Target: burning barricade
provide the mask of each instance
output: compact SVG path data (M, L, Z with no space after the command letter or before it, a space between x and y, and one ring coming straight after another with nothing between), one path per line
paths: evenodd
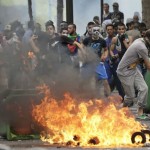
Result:
M115 96L111 96L105 100L98 99L84 100L78 100L74 98L68 93L64 94L64 98L61 100L56 100L52 95L49 89L46 86L41 88L42 91L45 92L45 96L42 100L41 104L34 106L32 113L34 120L43 127L43 131L41 133L41 140L50 144L54 144L56 143L62 145L76 146L89 147L122 147L127 146L131 147L136 146L141 146L145 143L149 142L150 136L150 131L146 130L147 126L140 123L140 122L136 121L134 116L128 108L119 108L120 103Z

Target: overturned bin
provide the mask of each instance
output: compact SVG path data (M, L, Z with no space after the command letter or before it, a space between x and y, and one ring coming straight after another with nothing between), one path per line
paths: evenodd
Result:
M40 103L43 96L43 94L41 93L39 93L39 91L34 89L24 90L18 89L20 90L14 89L16 90L7 90L7 93L5 90L5 96L1 96L2 100L0 101L1 105L0 122L1 122L0 127L0 134L1 134L9 140L15 140L34 139L38 139L41 128L36 124L32 118L32 109L33 105L36 105Z

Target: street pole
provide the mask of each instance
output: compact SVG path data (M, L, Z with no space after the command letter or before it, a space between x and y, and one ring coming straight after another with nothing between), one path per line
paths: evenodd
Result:
M73 0L66 0L66 21L69 23L73 23Z
M101 25L103 21L103 7L104 1L102 0L100 0L101 10Z
M33 21L32 8L32 0L28 0L28 10L30 21Z

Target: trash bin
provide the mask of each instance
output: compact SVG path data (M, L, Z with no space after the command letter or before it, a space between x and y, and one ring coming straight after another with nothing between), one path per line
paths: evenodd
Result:
M36 123L34 121L32 117L32 108L35 103L35 105L40 104L43 94L38 92L38 91L32 89L30 90L9 90L8 95L4 97L2 101L1 99L1 107L2 109L0 110L2 115L0 117L0 121L1 119L3 123L4 122L1 127L1 128L6 134L6 138L9 140L16 140L31 139L35 139L39 138L40 131L38 130L40 129ZM5 127L4 125L5 123Z

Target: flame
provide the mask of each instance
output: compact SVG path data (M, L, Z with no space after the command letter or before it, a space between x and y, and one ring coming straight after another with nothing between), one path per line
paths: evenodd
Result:
M146 128L146 126L141 124L141 123L136 121L134 117L128 108L118 108L118 104L115 101L113 96L109 97L108 100L99 100L101 99L82 101L84 100L77 100L71 97L68 93L64 94L63 100L57 100L53 98L49 89L45 86L41 89L45 92L45 96L42 100L41 104L34 106L32 114L34 118L39 124L43 126L45 130L41 134L41 140L52 144L56 143L68 145L75 145L73 146L79 145L85 147L96 146L100 147L127 146L133 146L131 141L131 137L134 132L140 131Z

